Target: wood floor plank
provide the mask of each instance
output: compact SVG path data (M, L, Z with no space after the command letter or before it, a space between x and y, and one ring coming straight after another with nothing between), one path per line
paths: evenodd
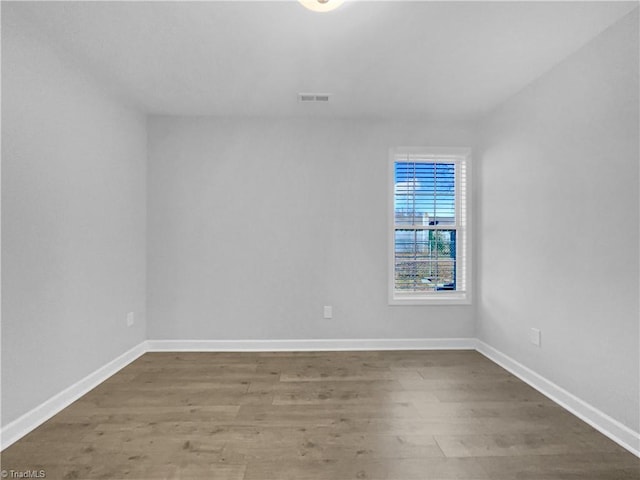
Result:
M391 459L443 457L444 455L433 436L420 434L394 435L363 433L358 434L350 433L341 433L336 430L317 428L311 429L304 433L296 444L295 449L299 456L319 460L326 458L338 459L343 458L357 460L374 460L386 458ZM252 452L246 452L247 456L253 458Z
M427 458L429 459L413 459L345 460L325 459L321 460L309 459L282 462L277 460L259 461L249 461L246 472L245 480L346 480L357 479L380 480L428 480L432 479L443 480L455 479L462 480L480 480L491 479L476 459Z
M553 455L581 453L595 453L599 452L612 453L623 453L624 449L604 437L593 432L586 433L560 432L544 432L493 434L458 435L449 436L439 434L434 438L447 457L485 457L531 455Z
M270 425L315 425L322 424L327 425L338 421L382 419L391 419L402 418L410 420L417 418L419 414L413 405L406 403L388 403L383 406L372 404L357 405L344 403L335 405L314 404L302 405L242 405L234 422L238 424L253 425L265 424Z
M324 390L343 391L355 391L375 394L381 392L401 392L405 390L400 383L394 379L387 379L381 380L355 380L350 382L325 380L321 382L311 382L306 385L302 385L298 382L285 382L259 381L251 382L248 391L249 393L266 391L284 395L289 394L309 392Z
M322 385L315 388L308 388L302 391L296 389L274 394L273 405L316 405L329 404L342 405L355 404L361 406L377 405L382 406L403 403L407 404L412 402L420 404L438 402L437 397L431 392L415 392L392 390L381 390L374 387L369 389L350 383L343 387L330 387Z
M175 353L163 352L145 354L7 449L0 456L3 470L44 470L50 479L85 479L347 480L356 479L389 480L467 479L484 480L640 479L640 460L477 352L469 351Z
M510 480L514 479L529 480L636 480L640 477L640 460L629 453L620 454L614 453L590 453L586 454L544 455L510 456L477 458L478 462L490 476L493 480Z

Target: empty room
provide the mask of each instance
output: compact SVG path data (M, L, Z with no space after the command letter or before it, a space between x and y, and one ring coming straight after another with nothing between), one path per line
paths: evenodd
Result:
M640 480L640 50L638 1L501 2L324 0L240 1L1 1L1 478L285 480L467 480Z

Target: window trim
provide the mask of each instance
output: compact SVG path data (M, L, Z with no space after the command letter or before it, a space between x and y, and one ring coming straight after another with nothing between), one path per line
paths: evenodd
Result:
M472 223L471 194L472 190L471 149L460 147L396 147L389 150L388 198L388 305L470 305L472 301ZM408 293L404 294L395 291L395 211L394 207L395 179L395 162L412 157L423 161L438 160L444 162L454 160L457 164L464 164L465 174L465 192L460 192L459 169L456 169L456 228L458 238L462 237L462 242L457 242L456 248L464 251L462 263L457 252L456 268L464 269L465 291L446 291L412 294Z

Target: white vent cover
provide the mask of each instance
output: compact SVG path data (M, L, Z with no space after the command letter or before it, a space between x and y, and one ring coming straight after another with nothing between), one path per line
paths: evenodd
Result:
M324 103L329 102L330 94L324 93L298 93L298 101L300 102L309 103L313 102L314 103Z

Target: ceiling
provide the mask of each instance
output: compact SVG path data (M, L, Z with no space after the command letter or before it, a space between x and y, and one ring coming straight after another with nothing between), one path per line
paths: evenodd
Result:
M312 13L295 1L235 1L195 2L2 2L2 21L20 21L31 26L56 48L68 51L76 60L144 111L155 114L243 116L306 116L418 118L432 120L472 121L487 113L638 6L638 2L492 2L346 1L342 7L330 13ZM329 104L297 103L298 92L332 93Z

